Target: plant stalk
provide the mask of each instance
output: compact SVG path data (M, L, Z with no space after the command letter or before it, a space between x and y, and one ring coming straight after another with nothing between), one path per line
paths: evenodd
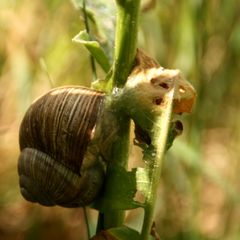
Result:
M130 127L130 119L120 114L116 114L116 122L118 126L118 130L116 134L117 135L117 139L112 146L111 151L111 161L108 166L108 169L107 174L111 174L112 178L110 180L109 178L110 183L108 183L108 185L111 189L111 183L117 182L113 179L113 177L117 177L119 176L114 176L111 172L114 167L120 167L127 168L129 153L129 149ZM104 213L104 229L107 229L115 227L122 226L124 221L125 213L123 210L110 210Z
M117 87L118 88L122 88L125 84L133 65L136 53L137 38L138 24L138 19L140 4L140 0L116 0L117 8L117 21L116 25L115 46L114 58L113 71L110 81L112 88L112 90ZM111 166L119 166L127 168L129 153L130 122L130 118L123 115L120 109L116 107L113 100L112 106L110 105L113 109L115 116L118 130L117 135L117 140L113 144L111 151L111 162L108 171L111 171ZM125 213L119 210L120 211L109 211L104 213L104 228L107 229L114 227L122 226L123 224Z
M140 4L140 0L117 0L117 19L116 23L115 46L114 60L112 80L114 87L119 87L119 88L123 87L126 82L133 65L136 53L137 38L138 28L138 23Z

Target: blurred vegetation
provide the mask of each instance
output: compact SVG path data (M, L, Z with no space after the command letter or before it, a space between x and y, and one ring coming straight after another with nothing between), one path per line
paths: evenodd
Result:
M181 69L186 77L197 88L198 96L193 114L183 118L184 134L176 140L164 163L163 175L159 189L159 197L156 215L156 226L162 240L193 240L197 239L216 240L240 240L240 149L240 115L239 106L240 84L239 80L240 68L240 2L236 0L157 0L140 15L139 47L159 61L165 67ZM59 86L67 84L78 84L89 86L92 79L88 51L70 40L84 27L80 12L75 9L70 1L28 0L1 0L0 5L0 169L0 239L35 239L86 239L86 229L81 209L45 208L35 204L27 203L20 195L18 187L17 167L18 149L18 129L22 116L33 99L49 90L53 86ZM139 209L130 213L127 218L128 224L137 228L141 222ZM133 147L132 166L141 157L139 151ZM92 216L89 225L94 226L96 213L91 210L88 215ZM102 72L98 69L100 76Z

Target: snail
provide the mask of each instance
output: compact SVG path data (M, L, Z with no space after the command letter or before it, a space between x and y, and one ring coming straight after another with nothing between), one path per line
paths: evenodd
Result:
M18 166L20 189L23 196L26 200L39 203L46 206L59 205L65 207L78 207L88 205L98 194L101 188L104 177L105 169L105 164L98 155L95 144L91 142L94 137L96 124L101 116L105 98L103 93L94 90L76 86L70 87L55 88L35 101L29 108L24 117L20 127L19 140L21 153L19 157Z
M154 116L160 115L163 107L165 94L174 87L176 88L173 111L177 113L190 112L196 95L194 88L185 80L181 76L179 70L172 70L161 68L156 61L138 51L136 58L136 64L131 73L124 88L120 89L114 89L110 96L100 91L78 86L67 86L53 89L33 102L27 111L20 126L19 139L21 153L18 160L18 168L20 188L21 193L26 200L39 203L45 206L81 207L91 204L98 197L101 192L107 167L110 160L111 146L117 137L117 131L121 131L118 124L118 115L114 115L117 110L135 122L135 137L138 142L151 145L151 134ZM173 125L176 131L175 135L182 131L182 125L178 123Z

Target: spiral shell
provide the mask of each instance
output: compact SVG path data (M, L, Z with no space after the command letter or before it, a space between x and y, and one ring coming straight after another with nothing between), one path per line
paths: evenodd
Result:
M75 207L87 205L93 201L100 191L105 171L105 167L98 156L94 146L91 145L91 140L93 139L96 125L101 115L105 98L104 93L81 87L63 87L52 90L35 101L30 107L25 115L20 127L19 139L21 152L18 163L18 170L20 178L20 186L21 192L25 199L34 202L38 202L43 205L49 206L56 205L67 207Z

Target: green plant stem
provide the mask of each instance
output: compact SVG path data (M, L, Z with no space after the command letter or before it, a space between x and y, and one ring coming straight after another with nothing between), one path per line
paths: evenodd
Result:
M121 1L116 1L117 5L117 22L116 26L115 47L113 70L112 76L110 80L111 82L112 88L118 87L119 88L123 87L125 83L132 68L134 61L136 53L137 36L138 26L138 19L140 4L140 0L123 0ZM120 111L120 107L116 107L113 99L113 104L109 106L114 112L115 117L118 130L116 134L117 135L117 139L113 144L111 151L111 161L108 172L113 167L119 166L127 168L129 153L130 120L129 117L124 116ZM104 213L104 225L103 223L105 229L121 226L124 220L124 211L109 211ZM110 181L114 182L112 179Z
M117 20L116 24L115 47L115 53L113 69L112 81L114 87L123 87L125 83L133 65L136 53L138 26L139 11L140 5L140 0L116 0L117 6Z
M147 168L150 181L149 190L145 200L146 207L145 208L144 220L142 228L141 236L140 240L145 240L149 239L150 234L153 221L155 204L157 196L157 189L161 173L162 164L166 146L169 130L171 119L172 109L172 105L174 94L174 89L169 92L166 103L166 108L163 110L162 115L156 118L154 123L152 139L152 144L154 148L152 155L150 159L148 159Z
M127 166L129 154L129 148L130 126L130 119L126 118L121 115L117 116L119 117L116 116L118 126L119 126L118 132L116 133L118 137L116 141L114 143L111 150L112 154L111 158L111 162L108 167L109 171L109 172L113 169L111 168L117 166L126 168ZM104 216L104 228L107 229L114 227L121 226L123 223L125 215L124 211L118 210L114 211L108 211ZM110 179L111 182L115 182L114 179Z

